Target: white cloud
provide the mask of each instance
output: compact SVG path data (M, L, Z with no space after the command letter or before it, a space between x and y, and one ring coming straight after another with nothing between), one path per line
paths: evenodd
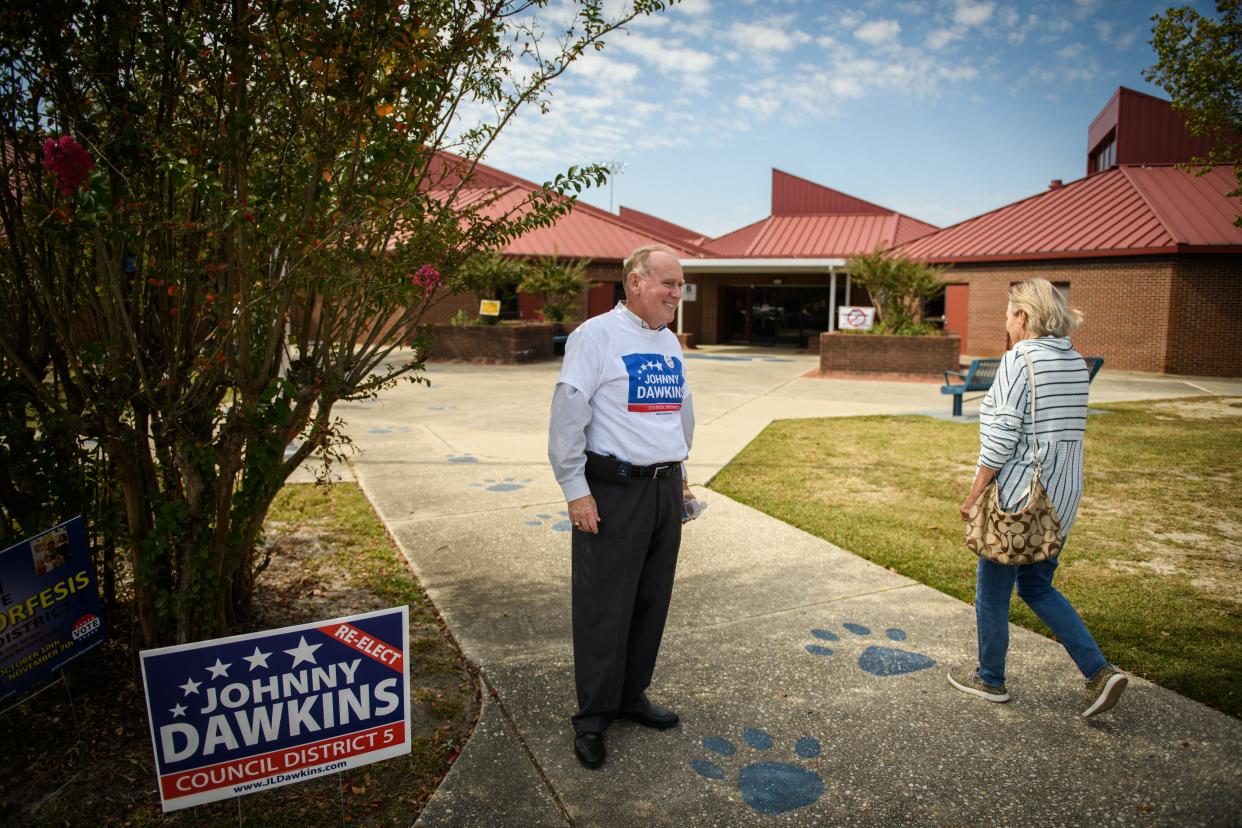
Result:
M1139 33L1133 30L1115 34L1114 24L1110 21L1097 21L1094 27L1102 42L1112 46L1120 51L1128 50L1134 43Z
M735 103L740 109L758 114L765 117L781 107L781 103L774 98L762 96L753 96L743 93L737 97Z
M705 89L709 83L708 72L715 64L716 58L709 53L682 46L679 40L630 33L626 36L614 40L613 45L618 49L641 58L647 64L653 66L663 74L680 75L682 82L692 89Z
M601 52L586 52L572 64L566 74L566 79L579 79L588 80L599 85L628 84L635 80L640 72L639 67L633 64L612 59Z
M900 23L895 20L875 20L863 24L854 31L855 38L875 46L896 43L902 29Z
M940 50L953 41L960 39L961 35L953 30L945 28L941 28L933 31L928 35L925 42L929 49Z
M755 50L765 53L778 53L790 51L800 44L810 42L811 38L805 32L787 25L788 20L774 21L767 23L755 23L735 22L731 27L728 34L735 44L742 48Z
M1134 31L1131 31L1121 34L1114 38L1113 45L1118 51L1126 51L1132 46L1137 39L1138 33Z
M929 4L920 0L907 0L904 2L898 2L896 7L900 10L910 15L921 15L929 11Z
M954 21L957 25L968 28L981 25L991 19L995 8L992 2L971 2L971 0L958 0L958 5L954 13Z
M1085 53L1086 47L1080 43L1072 43L1058 50L1057 57L1063 60L1072 60L1076 59Z
M712 10L711 0L682 0L673 8L683 13L698 16L709 14Z

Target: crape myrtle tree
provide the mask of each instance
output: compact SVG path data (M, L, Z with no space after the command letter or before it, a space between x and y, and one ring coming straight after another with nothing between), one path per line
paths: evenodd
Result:
M566 261L553 254L541 258L525 275L518 288L523 292L538 297L542 303L540 314L545 321L556 323L572 322L574 306L579 295L589 287L586 275L591 260L585 259Z
M944 289L941 277L945 269L915 261L898 252L887 252L881 247L869 253L856 255L847 261L846 269L851 279L866 289L876 309L876 323L873 333L916 335L933 332L931 327L923 322L923 302L937 295Z
M1238 188L1226 194L1231 198L1242 198L1242 0L1219 0L1216 4L1217 18L1206 16L1187 6L1172 8L1155 17L1151 43L1158 61L1145 72L1146 79L1164 88L1171 96L1173 108L1184 115L1188 130L1194 135L1210 139L1214 146L1205 157L1195 159L1202 165L1226 164L1231 166L1239 184ZM1242 227L1241 214L1234 217L1234 223Z
M548 85L576 58L633 17L662 9L665 0L637 0L611 16L601 0L559 4L551 31L540 22L546 0L183 0L43 0L8 4L0 17L0 319L0 383L5 391L0 498L10 529L33 531L21 518L38 517L38 462L15 469L16 459L36 457L43 467L81 459L81 440L99 444L119 502L136 618L146 645L206 638L248 623L263 519L285 478L314 452L327 463L345 443L333 404L372 396L400 379L421 380L422 362L395 360L395 343L424 344L422 315L454 282L460 262L564 215L583 186L605 182L600 167L571 168L517 208L500 215L487 200L459 198L477 160L522 107L547 106ZM9 453L17 439L58 441L59 451Z

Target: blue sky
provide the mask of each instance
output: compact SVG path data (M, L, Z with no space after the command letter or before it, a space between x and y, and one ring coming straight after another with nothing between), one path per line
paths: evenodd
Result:
M714 237L765 217L770 207L770 169L775 167L943 227L1045 189L1051 179L1073 180L1084 176L1087 126L1119 85L1167 97L1142 79L1142 70L1155 61L1148 42L1152 16L1171 5L1151 0L1040 0L1024 2L973 0L689 0L610 37L603 52L588 55L554 83L547 114L530 109L505 130L486 161L536 182L547 180L573 163L620 160L627 167L614 181L614 203L646 211ZM566 4L555 0L541 16L552 25L564 19ZM587 193L584 200L608 209L608 187Z

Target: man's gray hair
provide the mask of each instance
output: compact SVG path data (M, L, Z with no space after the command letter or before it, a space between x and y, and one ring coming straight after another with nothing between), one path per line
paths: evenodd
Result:
M679 258L678 253L668 246L663 244L654 243L641 246L633 251L626 259L623 265L622 282L628 297L629 287L628 277L630 273L637 272L641 277L646 277L650 274L648 262L651 255L656 252L663 252L671 256L675 259Z

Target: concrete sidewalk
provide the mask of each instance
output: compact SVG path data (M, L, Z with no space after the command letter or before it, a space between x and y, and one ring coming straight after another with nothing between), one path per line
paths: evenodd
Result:
M419 820L422 825L937 825L1238 824L1242 801L1242 723L1142 680L1134 680L1118 709L1087 722L1079 720L1081 679L1060 645L1014 627L1010 663L1011 704L994 705L956 693L944 680L947 664L974 659L974 614L969 606L721 496L706 491L711 509L686 528L672 608L651 696L678 709L683 725L661 733L618 722L607 733L609 761L602 771L586 771L575 761L568 719L574 711L569 616L569 536L564 503L546 461L547 412L559 362L523 367L431 366L432 387L400 386L373 403L338 406L361 453L351 461L356 475L485 684L483 715L472 739ZM703 484L774 418L919 413L943 417L951 405L935 385L807 379L815 358L768 351L710 349L687 362L699 424L690 468L693 483ZM1114 374L1105 369L1093 385L1092 401L1242 393L1242 382Z

